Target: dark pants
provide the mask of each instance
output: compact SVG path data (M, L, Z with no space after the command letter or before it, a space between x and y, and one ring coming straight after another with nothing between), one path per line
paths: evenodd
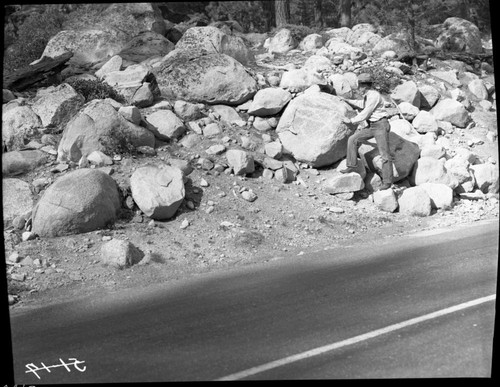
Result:
M370 123L368 127L359 130L349 137L347 148L347 156L346 163L347 167L354 167L357 165L358 149L360 143L375 137L378 150L382 160L382 179L383 183L392 184L393 178L393 168L392 157L390 153L389 142L389 137L390 125L387 119L384 118L378 121Z

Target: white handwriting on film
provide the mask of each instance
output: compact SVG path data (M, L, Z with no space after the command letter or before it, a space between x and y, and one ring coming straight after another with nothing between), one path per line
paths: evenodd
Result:
M72 372L69 366L74 366L75 369L83 373L86 369L86 366L80 367L79 365L84 363L84 361L80 361L75 358L70 358L66 364L62 359L59 359L60 363L55 365L47 366L41 361L41 367L37 367L34 363L27 364L26 366L28 369L25 373L32 373L39 379L41 379L37 372L44 370L50 373L52 368L65 367L68 372Z

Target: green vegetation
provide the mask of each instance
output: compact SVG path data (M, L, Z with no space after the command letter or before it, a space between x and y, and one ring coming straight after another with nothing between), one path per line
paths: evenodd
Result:
M28 65L35 60L40 58L50 38L62 30L62 26L64 21L64 15L58 10L57 6L48 5L43 13L36 12L27 17L17 31L17 37L14 42L4 54L4 59L3 64L5 73L11 73Z
M85 102L88 102L94 99L100 99L111 98L119 102L125 102L125 98L112 87L106 83L100 80L95 80L77 79L66 82L85 98Z

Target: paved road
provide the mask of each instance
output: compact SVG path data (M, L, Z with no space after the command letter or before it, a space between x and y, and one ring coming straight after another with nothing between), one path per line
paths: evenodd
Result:
M441 232L394 238L362 246L338 248L219 273L203 275L186 281L122 292L99 299L88 299L22 312L13 312L11 318L15 375L17 384L128 382L231 379L299 379L490 376L498 255L498 221ZM37 372L28 372L27 366Z

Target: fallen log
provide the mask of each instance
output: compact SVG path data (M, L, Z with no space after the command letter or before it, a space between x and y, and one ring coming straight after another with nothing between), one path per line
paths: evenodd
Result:
M73 55L71 52L67 52L57 57L53 58L44 57L37 63L20 69L9 75L3 77L3 88L13 91L23 91L29 87L41 82L48 82L59 74L63 69L66 63Z

